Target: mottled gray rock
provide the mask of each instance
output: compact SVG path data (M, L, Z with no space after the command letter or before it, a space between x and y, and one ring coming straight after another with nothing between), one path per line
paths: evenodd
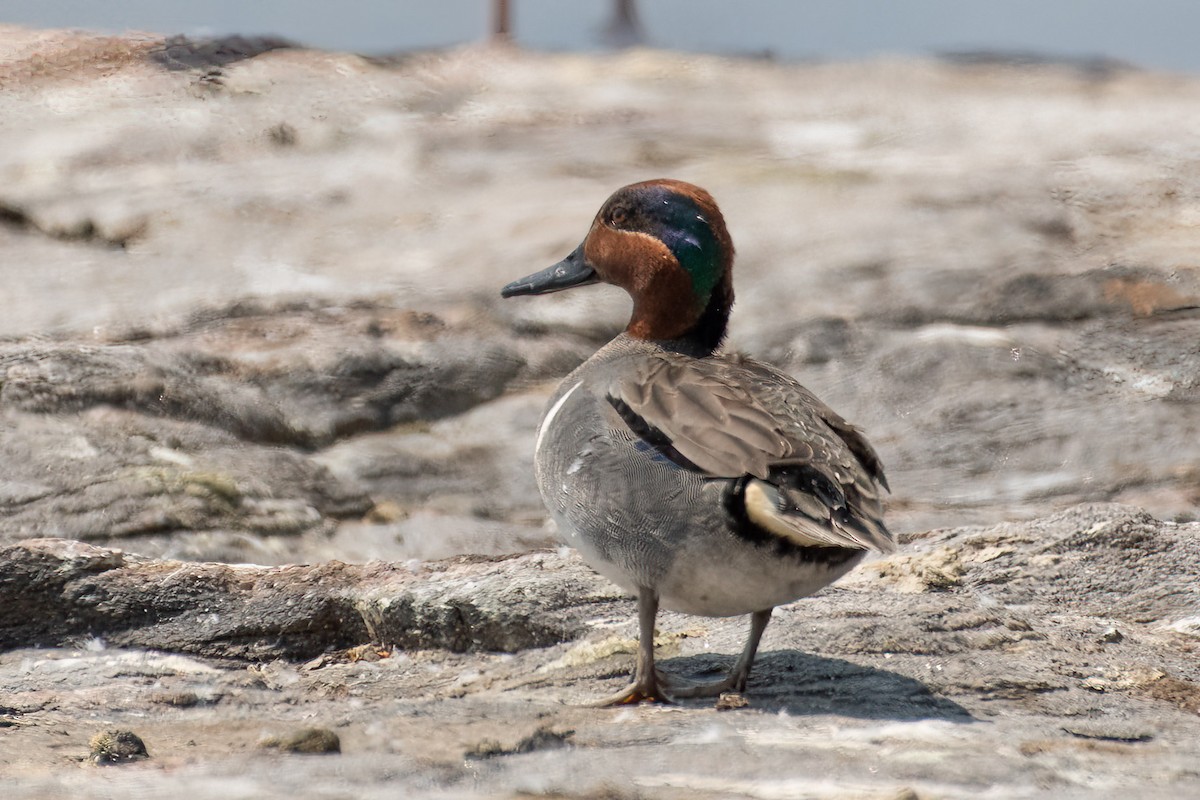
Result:
M451 325L435 314L378 307L324 308L316 304L277 307L242 305L200 315L182 330L130 331L113 343L24 341L0 346L0 404L36 414L74 411L99 406L116 406L148 414L204 423L227 430L245 441L313 448L352 434L457 414L500 395L518 376L527 380L545 375L544 352L553 347L557 365L570 366L578 348L572 340L520 346L517 337L477 313L468 324Z
M55 745L77 754L101 714L107 727L142 731L157 763L185 769L136 773L122 785L148 794L170 782L204 798L221 796L230 768L258 793L272 797L331 785L322 767L290 762L282 772L257 746L265 734L319 728L336 733L341 751L338 787L371 797L400 789L435 796L482 796L528 791L590 798L617 786L669 797L782 796L818 792L890 797L907 785L917 796L991 791L1002 796L1117 797L1147 785L1183 797L1199 788L1200 670L1200 604L1194 592L1200 523L1165 523L1129 507L1091 504L1025 523L938 530L907 538L900 553L868 563L819 595L776 610L741 708L721 711L708 700L673 708L591 709L578 704L624 683L634 655L634 606L570 555L535 554L499 559L458 559L404 568L383 564L266 568L156 561L60 540L29 541L0 552L0 659L7 758L33 764ZM692 680L730 668L745 632L745 622L662 614L657 639L661 668ZM18 793L78 788L69 770L45 776L21 766ZM29 649L34 642L67 642L66 650ZM161 648L220 656L216 659L163 654ZM303 664L272 658L319 656Z
M329 649L376 641L406 648L442 647L453 651L480 650L508 652L565 641L583 633L586 605L615 598L612 590L575 560L548 553L500 560L466 558L406 567L379 562L359 566L335 562L310 566L263 567L153 560L68 540L35 538L0 551L0 648L63 644L81 636L96 636L119 646L134 646L212 656L256 659L311 658Z
M308 533L329 533L339 519L362 516L372 505L363 490L341 481L302 454L278 448L250 445L223 431L200 424L148 416L107 406L69 414L39 415L8 409L0 410L0 458L4 463L0 486L0 542L33 536L64 536L93 541L144 541L177 533L215 532L270 538ZM255 549L228 547L220 552L234 560L254 559Z
M1200 616L1200 525L1164 523L1137 509L1120 509L1104 506L1083 506L1053 517L1020 524L1010 523L969 536L948 532L926 538L931 547L944 542L959 549L961 561L970 562L984 552L986 559L967 570L960 580L977 591L986 592L1002 605L1019 607L1035 601L1051 607L1068 605L1091 616L1129 622L1156 623ZM1035 561L1039 569L1029 570L1029 561Z
M433 534L439 525L426 525L417 536L372 525L367 540L388 536L413 545L376 549L369 557L438 557L464 552L509 552L547 543L527 452L542 398L491 401L507 389L523 389L582 361L588 348L574 337L518 336L476 312L470 325L448 323L439 316L361 304L353 308L241 305L197 314L178 328L128 332L116 342L20 341L0 345L0 542L33 536L68 536L96 542L120 542L150 554L271 563L332 557L327 538L343 520L361 520L376 499L428 514L476 518L493 532ZM280 535L306 536L285 545L273 540ZM337 445L314 457L313 446Z

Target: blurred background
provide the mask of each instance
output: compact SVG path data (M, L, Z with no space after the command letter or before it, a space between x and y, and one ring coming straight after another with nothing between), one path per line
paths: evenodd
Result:
M901 4L872 0L818 0L798 3L785 0L752 0L735 4L714 0L585 0L567 4L550 0L510 0L508 13L513 38L524 47L551 50L590 50L634 41L676 50L739 55L770 55L787 59L853 59L882 55L931 55L945 53L1002 53L1063 59L1114 59L1153 68L1187 71L1200 69L1200 59L1192 34L1200 23L1200 8L1187 0L1148 0L1134 4L1120 0L1015 0L1001 4L970 0L915 0ZM486 37L494 29L495 0L442 0L436 3L349 0L335 5L311 0L267 0L251 4L228 0L196 4L132 0L100 4L79 0L39 4L1 0L0 20L38 27L79 27L111 32L134 30L182 33L188 35L271 34L316 47L379 55L404 50L459 45Z
M0 1L0 540L67 535L156 555L258 562L427 558L553 545L532 480L532 440L545 399L559 379L624 326L629 301L609 287L501 302L498 287L570 252L609 193L630 181L670 175L706 186L723 208L739 252L731 345L783 366L868 433L889 467L891 524L901 532L1030 518L1086 501L1130 502L1167 519L1192 519L1200 499L1200 143L1200 57L1190 41L1200 9L1188 2L682 2L490 2L22 3Z

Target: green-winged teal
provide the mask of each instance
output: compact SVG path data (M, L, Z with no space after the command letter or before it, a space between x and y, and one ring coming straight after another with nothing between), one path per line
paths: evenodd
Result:
M551 398L536 438L536 477L543 500L566 538L593 568L639 598L640 644L633 683L601 705L702 696L743 690L761 637L774 607L814 593L846 573L870 551L892 551L895 540L883 524L880 490L887 487L880 459L863 435L791 377L765 363L721 351L733 298L732 277L733 247L721 213L707 191L682 181L659 179L626 186L606 200L580 247L556 265L505 286L503 296L541 294L602 281L626 289L634 303L627 329L570 374ZM653 667L653 634L658 607L707 616L753 615L747 644L727 679L708 685L676 686Z

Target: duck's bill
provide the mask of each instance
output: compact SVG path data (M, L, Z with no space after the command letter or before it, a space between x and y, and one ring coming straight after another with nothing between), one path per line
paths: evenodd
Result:
M583 244L561 261L546 269L509 283L500 291L504 298L522 295L533 295L555 292L578 286L596 283L599 279L594 269L587 264L583 252Z

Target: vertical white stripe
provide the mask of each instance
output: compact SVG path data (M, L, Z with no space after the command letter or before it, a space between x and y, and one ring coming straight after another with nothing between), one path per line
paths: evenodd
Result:
M535 445L535 454L539 451L546 431L565 402L575 390L584 382L580 380L559 398L546 414L539 427Z

